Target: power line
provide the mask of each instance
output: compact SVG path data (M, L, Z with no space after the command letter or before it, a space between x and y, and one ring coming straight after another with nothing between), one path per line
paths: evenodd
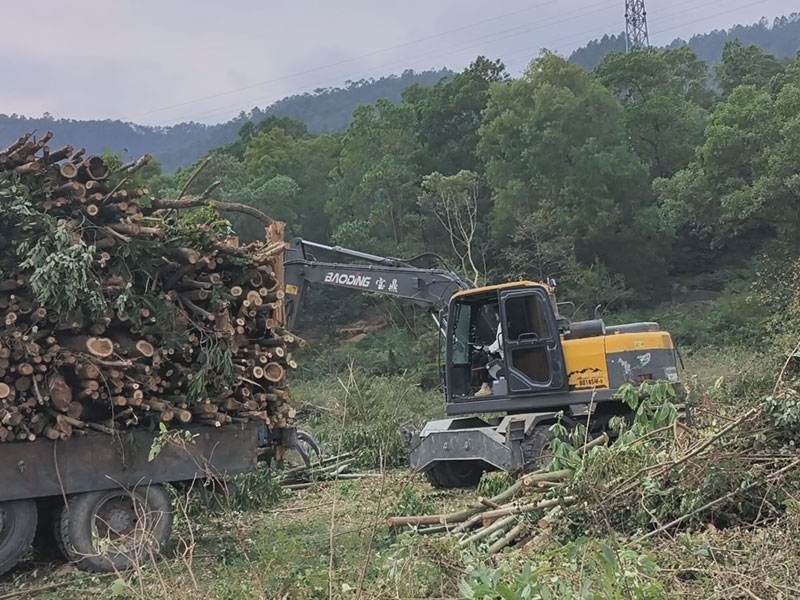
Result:
M721 11L715 11L713 15L689 21L683 21L671 27L657 30L649 33L655 35L681 28L705 20L727 14L734 13L742 9L769 1L770 0L757 0L757 1L735 7L729 10ZM607 33L615 25L609 24L603 31L597 34L590 32L586 32L578 34L567 39L559 39L557 43L569 45L575 41L582 40L586 40L587 36L593 39ZM728 0L710 0L712 1L696 5L686 10L677 10L661 13L660 17L669 17L685 13L694 9L700 9L722 3L727 4ZM511 54L506 54L504 60L520 54L530 54L536 50L531 46L521 49ZM670 8L674 9L689 4L696 4L696 0L685 0L685 1L671 5ZM527 61L524 66L516 71L509 70L509 74L514 75L523 74L528 63Z
M718 13L701 18L692 21L679 24L679 25L664 29L662 29L653 32L654 35L674 30L678 28L704 21L718 16L722 14L728 14L739 11L739 10L771 1L772 0L759 0L734 8L730 10Z
M400 44L371 51L357 56L287 75L255 83L244 87L215 94L151 110L131 116L130 119L180 107L256 88L273 83L348 63L393 50L410 46L422 42L438 38L490 22L513 16L539 8L551 5L551 2L547 1L515 11L475 22L429 36L419 38Z
M571 20L575 17L581 17L610 9L616 4L616 0L610 1L589 5L598 9L588 12L584 9L554 16L546 22L538 21L534 27L529 24L521 25L489 34L473 39L470 43L444 51L438 50L426 52L413 57L406 57L371 67L369 73L394 66L400 65L410 69L413 62L424 59L429 60L463 52L480 46L488 42L496 42L526 34L535 31L550 28L554 26ZM263 104L271 101L259 95L259 98L248 101L239 100L234 104L214 108L193 114L192 120L241 108L244 102L252 102L256 105ZM296 91L304 91L330 85L336 85L346 80L358 80L366 77L363 71L360 75L348 77L338 76L325 85L303 86ZM284 79L308 73L313 69L292 75L280 78ZM158 125L176 121L172 118L157 122ZM558 18L570 14L570 18ZM192 104L198 101L193 101L182 104Z

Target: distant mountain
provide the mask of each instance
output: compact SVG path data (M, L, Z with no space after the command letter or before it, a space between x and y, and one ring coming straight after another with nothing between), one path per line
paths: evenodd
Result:
M107 149L131 158L150 153L157 157L166 172L171 172L177 168L195 162L210 150L235 140L242 125L248 121L258 121L269 115L285 116L304 121L312 133L325 133L345 129L356 106L370 104L383 97L399 102L404 90L414 84L432 86L443 78L455 75L451 70L441 69L422 72L407 70L401 74L346 83L344 87L318 89L313 92L286 97L263 109L254 108L225 123L210 125L192 122L165 127L144 126L118 120L89 120L55 119L47 114L39 118L0 114L0 147L5 147L13 140L30 131L54 131L54 142L86 148L89 153L101 153Z
M752 25L738 25L727 30L718 30L693 36L687 41L679 38L670 43L669 47L688 44L700 58L709 64L713 64L719 61L724 44L728 41L739 38L745 45L753 44L759 46L769 53L781 58L795 56L800 49L800 13L793 14L775 19L771 25L766 18ZM590 41L586 46L575 50L568 59L588 69L593 69L609 52L625 50L625 34L621 33Z
M416 83L429 87L446 77L451 77L455 74L447 69L418 72L408 70L399 75L349 82L342 87L318 89L308 93L286 97L265 108L254 108L227 122L213 125L190 122L164 127L145 126L118 120L88 120L55 119L48 114L38 117L0 114L0 147L4 147L13 140L30 131L54 131L56 143L69 143L93 153L101 153L107 149L133 159L147 152L156 156L168 174L179 167L193 163L212 149L235 140L242 125L249 121L258 121L269 115L289 117L304 121L312 133L327 133L344 129L350 121L354 109L359 105L373 103L381 97L399 102L404 89ZM687 44L710 65L718 61L725 42L737 38L746 44L754 44L779 57L793 57L800 49L800 12L773 20L771 24L765 19L752 25L734 27L694 36L687 41L677 38L669 46ZM625 35L619 34L596 39L571 54L570 60L588 69L593 68L608 52L625 50Z

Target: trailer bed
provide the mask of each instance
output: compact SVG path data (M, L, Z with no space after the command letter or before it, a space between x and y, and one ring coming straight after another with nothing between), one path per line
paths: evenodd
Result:
M263 424L247 423L220 427L196 426L183 428L196 436L191 443L167 443L152 461L147 460L158 432L131 430L113 436L102 433L92 432L63 441L38 440L31 442L11 442L0 445L0 501L57 496L99 490L170 482L185 481L212 476L226 476L250 471L256 466Z

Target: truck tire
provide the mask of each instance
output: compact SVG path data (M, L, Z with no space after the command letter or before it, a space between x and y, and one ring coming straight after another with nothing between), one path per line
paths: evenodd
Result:
M472 461L448 461L437 463L431 468L425 472L426 478L433 487L440 488L469 488L477 486L483 474L484 470L480 462Z
M61 523L63 516L64 507L63 503L59 510L53 511L50 516L50 525L57 549L63 559L69 559L69 557L64 542L61 529Z
M35 500L14 500L0 503L0 557L0 574L3 574L15 567L22 559L31 546L37 529L38 512Z
M550 443L554 437L549 425L538 425L534 427L522 442L521 447L523 463L522 473L530 473L547 466L552 459L552 455L550 449Z
M71 496L61 514L60 527L61 540L66 557L83 569L96 572L120 571L149 561L169 543L172 527L172 504L170 495L162 485L152 485L128 490L118 489L90 492Z

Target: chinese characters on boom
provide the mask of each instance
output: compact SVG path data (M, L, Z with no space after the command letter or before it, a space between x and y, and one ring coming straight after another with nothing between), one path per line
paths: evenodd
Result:
M398 283L397 279L393 279L389 282L381 276L373 282L372 276L357 274L352 274L332 272L328 272L325 277L324 282L346 286L369 289L376 289L380 291L386 290L390 293L398 293Z

